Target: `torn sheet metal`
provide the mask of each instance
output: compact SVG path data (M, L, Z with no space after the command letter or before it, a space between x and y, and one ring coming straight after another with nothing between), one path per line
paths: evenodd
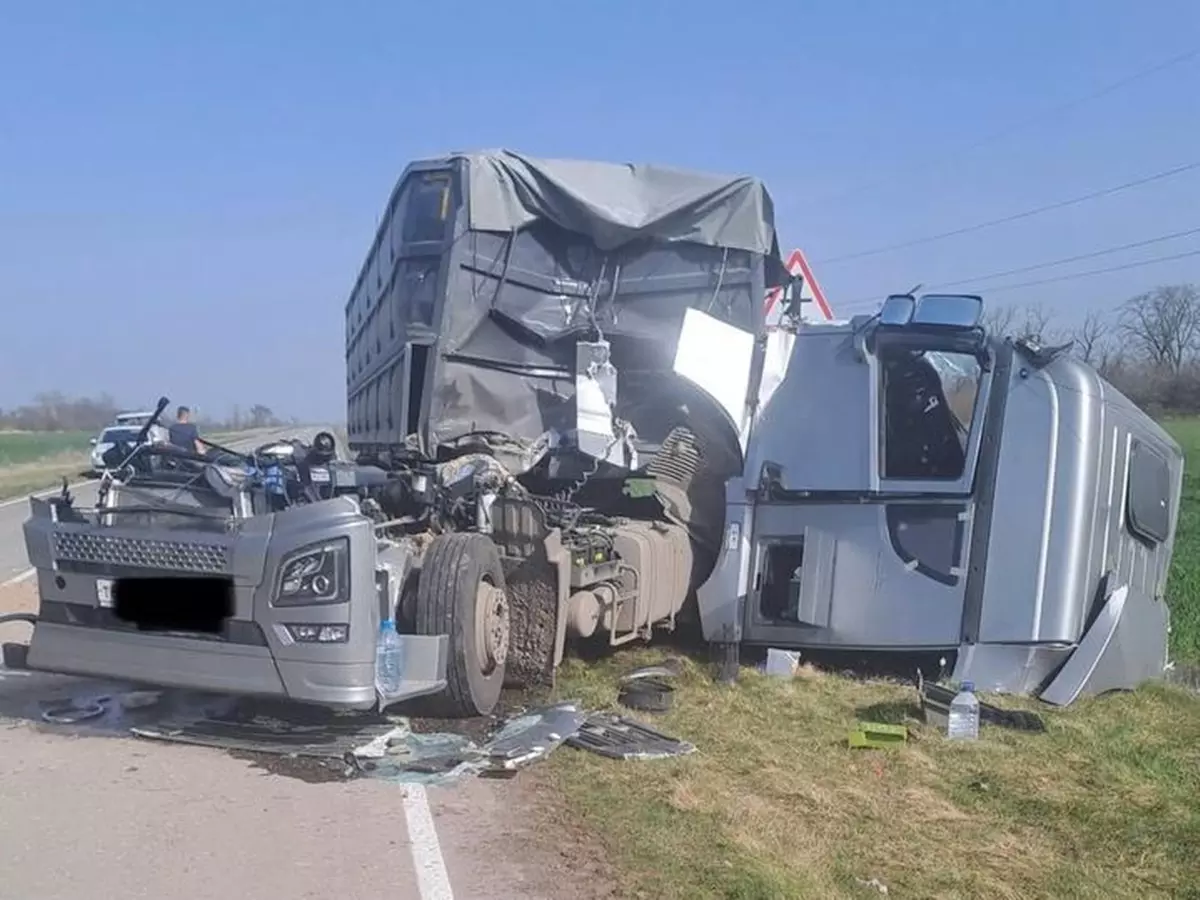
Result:
M695 752L695 746L667 735L631 719L608 713L595 713L589 716L576 734L567 739L566 743L576 749L587 750L612 759L629 760L635 759L644 760L683 756Z
M233 750L314 758L341 759L348 753L395 728L395 722L388 717L363 713L339 714L320 709L280 704L260 704L242 701L221 708L164 716L155 721L130 727L131 733L144 738Z
M510 775L544 758L578 730L587 716L576 701L567 701L531 711L510 720L481 747L462 735L444 733L428 734L415 733L404 723L351 751L345 761L360 775L402 783L448 784L470 775Z
M955 688L925 680L919 672L917 688L921 703L922 716L925 722L943 731L948 727L950 705L957 692ZM1005 709L980 700L979 704L980 722L1033 733L1042 733L1046 731L1045 721L1037 713L1030 711Z
M493 772L513 772L547 756L563 742L578 732L587 717L577 701L568 701L527 713L508 722L484 747L487 760L487 770Z

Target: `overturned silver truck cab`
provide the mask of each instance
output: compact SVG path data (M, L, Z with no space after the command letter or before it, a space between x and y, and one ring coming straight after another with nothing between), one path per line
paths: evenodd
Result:
M756 420L743 475L728 482L724 548L713 575L698 593L704 634L710 641L791 648L939 652L955 659L954 678L973 681L979 690L1031 694L1063 706L1082 695L1134 686L1165 671L1169 625L1165 594L1182 488L1183 458L1180 447L1160 426L1066 349L990 337L979 325L979 297L890 297L879 314L839 325L802 327L795 336L788 370Z

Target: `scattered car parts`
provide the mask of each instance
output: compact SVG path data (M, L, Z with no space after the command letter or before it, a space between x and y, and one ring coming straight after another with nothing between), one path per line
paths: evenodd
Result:
M657 713L669 711L673 707L675 687L662 677L642 677L620 685L618 692L617 702L621 705L634 710Z
M917 689L920 697L923 719L927 724L931 724L944 731L948 724L949 706L958 691L947 686L924 680L919 673ZM1046 731L1046 725L1042 717L1031 711L1017 710L1007 710L979 700L980 722L1033 733L1041 733Z
M625 717L605 712L590 714L577 733L567 739L566 743L575 748L592 752L612 759L629 760L644 760L683 756L695 752L695 746L667 735L646 725Z

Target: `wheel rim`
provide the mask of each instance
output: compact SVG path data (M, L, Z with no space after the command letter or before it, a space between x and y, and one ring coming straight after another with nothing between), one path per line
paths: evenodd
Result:
M485 581L481 581L477 589L475 612L475 638L477 658L482 672L487 675L504 664L507 654L510 632L508 603L504 591Z

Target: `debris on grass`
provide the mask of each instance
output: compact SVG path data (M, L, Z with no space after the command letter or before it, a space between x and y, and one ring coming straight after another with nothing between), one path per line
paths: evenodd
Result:
M866 748L875 749L888 749L903 745L907 741L908 733L906 726L880 723L863 722L850 732L848 739L849 748L856 749Z
M695 752L694 745L679 740L631 719L609 713L600 712L589 715L579 730L566 740L568 745L578 749L585 750L613 759L628 760L643 760L682 756Z
M776 679L746 667L734 689L716 683L706 667L688 658L674 681L676 703L654 726L701 749L651 766L615 764L593 753L555 753L543 770L623 873L622 895L672 900L719 898L860 898L873 894L930 898L1178 897L1194 892L1195 849L1200 841L1200 699L1179 688L1155 682L1136 691L1082 699L1068 710L1038 710L1043 732L990 728L986 740L964 744L950 741L925 719L913 684L848 678L802 665L793 679ZM634 650L600 662L568 661L560 672L558 689L580 698L584 708L611 710L621 677L632 665L656 663L654 650ZM859 721L903 727L909 739L885 754L849 751L847 729ZM992 704L1008 713L1038 709L1035 700L1002 696Z
M767 652L764 671L767 675L782 678L794 678L799 670L801 656L799 651L770 648Z
M621 684L618 693L617 702L628 709L656 713L667 712L673 706L675 687L661 678L644 677L637 680Z

